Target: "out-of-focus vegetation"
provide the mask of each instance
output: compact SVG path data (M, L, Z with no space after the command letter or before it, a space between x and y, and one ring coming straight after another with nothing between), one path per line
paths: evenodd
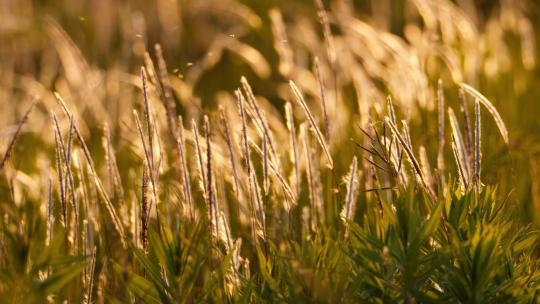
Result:
M167 303L188 302L508 302L538 302L540 277L537 230L540 225L540 188L539 77L540 5L533 1L402 0L268 1L253 0L63 1L0 0L0 291L0 297L7 302Z

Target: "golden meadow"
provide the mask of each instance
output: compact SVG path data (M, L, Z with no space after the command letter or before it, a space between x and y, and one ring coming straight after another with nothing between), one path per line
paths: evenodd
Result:
M538 256L540 214L539 51L540 5L534 1L402 0L267 1L255 0L62 1L0 0L0 302L11 303L308 303L463 303L536 303L540 298L540 263Z

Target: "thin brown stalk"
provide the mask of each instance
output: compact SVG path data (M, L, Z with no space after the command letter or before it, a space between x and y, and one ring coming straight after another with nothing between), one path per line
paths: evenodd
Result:
M97 256L97 248L94 246L92 254L89 279L88 280L88 286L86 292L86 304L89 304L94 302L92 300L93 288L94 275L95 269Z
M182 168L183 180L183 185L186 199L187 199L190 210L190 214L193 220L193 213L194 207L192 201L191 187L190 180L189 171L187 165L184 133L183 120L181 116L178 116L178 123L179 121L178 130L178 137L177 141L178 145L178 150L180 154L180 159Z
M164 59L162 50L160 45L156 43L155 49L158 65L159 73L163 87L163 92L165 107L166 107L168 123L172 134L174 135L176 134L175 129L177 125L176 118L176 105L173 98L172 89L167 68L166 63Z
M464 83L459 84L466 92L470 94L474 97L483 105L484 105L495 121L498 128L503 138L504 142L508 145L509 141L508 135L508 131L500 115L496 109L488 99L474 88Z
M376 171L374 167L374 162L372 156L369 157L370 169L369 167L375 189L374 190L378 205L379 211L381 216L384 216L384 210L381 196L379 192L379 189L383 190L382 189L378 179Z
M162 101L165 101L165 96L164 98L163 90L159 81L157 73L153 62L148 52L145 52L144 57L144 61L146 68L146 70L150 79L153 83L159 96Z
M110 129L106 123L104 126L104 137L102 142L105 152L108 170L111 181L111 192L114 188L119 196L120 201L124 202L124 192L119 171L114 150L112 147L110 132Z
M56 116L54 113L51 113L53 121L53 125L55 138L55 146L56 156L57 172L59 185L61 206L62 218L63 224L65 229L67 229L67 213L66 198L64 186L65 184L63 174L63 165L62 161L63 147L61 139L61 135L59 132Z
M145 53L145 64L147 68L147 72L154 83L158 94L166 110L167 124L172 141L176 143L173 148L174 150L174 158L176 170L181 184L189 183L189 181L185 181L186 173L180 169L185 167L181 164L182 156L181 148L178 142L178 128L183 127L178 121L176 111L176 104L173 97L169 76L167 70L166 63L164 59L160 45L156 43L155 48L159 71L160 76L163 88L158 78L155 67L148 53Z
M345 203L340 216L343 222L346 223L353 220L354 216L355 209L356 193L356 189L358 181L357 178L357 160L356 156L354 156L348 174L345 178L346 183L347 182Z
M67 107L65 103L59 94L55 92L56 99L57 99L66 115L69 119L73 121L73 127L77 138L83 150L83 153L89 165L90 170L99 193L105 202L108 211L110 215L114 225L121 238L122 245L125 246L125 235L121 220L118 216L114 207L95 169L94 163L91 157L90 153L86 144L78 128L74 118L72 114Z
M397 125L397 121L393 104L392 98L389 94L387 97L387 108L390 120L396 125Z
M481 121L480 104L477 98L475 101L475 138L474 161L474 168L475 182L478 189L481 184L481 180L480 176L481 170L481 160L482 156L481 149Z
M423 173L421 170L420 166L408 144L407 143L400 134L396 126L392 123L388 117L385 117L385 121L389 126L392 132L396 137L399 141L402 146L403 146L404 150L410 159L414 169L416 173L419 177L423 187L428 195L434 202L435 196L432 190L427 183Z
M72 134L73 130L73 124L70 119L70 127L69 129L67 147L65 145L61 131L58 121L56 117L53 112L52 117L55 131L58 136L60 156L61 156L66 169L65 176L63 179L63 185L60 186L63 190L63 202L67 204L68 198L68 188L71 195L71 199L76 217L77 219L77 213L76 198L74 188L74 180L71 171L70 161L71 161Z
M0 162L0 170L2 170L9 159L10 158L13 151L16 143L22 132L22 128L25 123L28 119L31 112L37 103L38 101L37 96L32 102L30 106L27 110L23 116L23 117L19 123L15 132L9 143L2 159Z
M459 93L460 107L463 117L464 120L465 144L467 155L467 159L470 167L473 167L473 152L471 136L471 129L468 111L466 104L466 97L464 92L462 88L460 88Z
M141 210L140 208L141 213L140 217L141 225L140 237L143 250L146 252L147 250L148 239L147 236L148 231L149 209L149 202L148 191L149 193L148 184L148 180L147 167L143 166L142 178L141 187Z
M445 113L444 94L442 85L442 81L443 80L439 79L438 84L437 97L438 95L438 142L439 146L438 148L437 163L437 167L440 180L440 184L444 184L444 172L445 168L444 159L445 132Z
M147 131L148 141L148 145L149 163L148 163L150 170L150 175L153 176L154 174L154 165L153 140L153 135L150 109L148 93L146 72L144 68L145 67L141 67L141 78L143 91L144 109Z
M407 121L403 120L402 119L403 132L403 136L405 140L408 145L408 148L412 151L413 151L412 142L410 135L410 133ZM413 174L415 185L415 187L418 183L418 180L419 178L417 174L414 174L414 170L413 169ZM411 168L413 166L412 161L409 156L407 158L411 164Z
M291 188L288 184L285 179L282 175L277 168L277 165L270 160L268 162L268 166L273 173L278 179L279 182L282 186L286 195L286 197L290 200L291 204L295 204L296 200L296 197ZM250 139L248 139L251 146L254 150L257 153L262 157L264 157L264 152Z
M306 163L306 173L308 184L310 203L311 201L311 224L313 229L315 229L316 221L318 217L318 213L317 206L318 206L317 197L315 193L315 189L313 169L311 154L311 149L309 141L309 134L307 133L305 124L301 125L300 133L303 140L304 148Z
M278 66L280 73L286 77L290 75L294 67L294 63L293 52L288 42L286 30L282 15L279 9L275 8L269 11L269 16L271 21L274 40L274 47L278 53L280 61Z
M250 157L248 140L246 119L245 115L244 98L240 90L236 90L235 92L237 97L238 105L241 119L242 123L242 132L244 148L244 153L245 163L248 175L249 177L250 175Z
M70 124L68 134L67 145L67 149L63 152L65 152L65 157L64 157L66 169L66 182L65 189L69 188L71 197L71 201L74 214L74 241L77 247L78 246L79 224L79 209L77 203L77 196L76 196L74 179L71 168L71 154L73 138L73 120L70 119Z
M213 172L212 163L212 156L211 143L210 139L211 135L210 126L208 116L204 115L204 123L206 142L207 169L206 173L207 179L207 194L209 213L210 231L214 231L212 230L215 229L216 237L219 236L218 213L216 200L214 192Z
M232 139L230 133L230 129L229 124L225 116L224 110L222 106L220 105L219 107L220 117L224 131L230 158L231 163L231 167L233 175L233 190L238 196L240 191L239 186L238 175L237 173L235 157L233 148Z
M328 166L331 170L333 167L333 161L328 147L326 142L323 137L311 112L304 99L302 94L299 89L294 82L290 79L290 86L296 98L298 103L300 104L308 118L309 122L311 126L311 129L320 145L323 150L328 162Z
M107 168L108 177L109 185L109 191L113 194L115 190L113 172L113 168L111 159L110 154L110 147L107 138L109 131L108 125L109 124L105 123L104 128L104 135L102 138L102 147L103 147L105 151L104 155Z
M316 55L314 61L314 63L316 72L316 76L319 84L320 95L323 112L325 127L325 133L327 142L330 142L330 127L328 115L327 110L327 102L326 98L324 82L320 71L320 66L319 59Z
M392 98L389 94L387 97L387 106L389 117L392 123L397 126L397 121L393 104ZM397 159L401 159L402 155L402 152L398 144L397 146L396 144L395 148L397 155ZM395 169L397 169L397 173L402 176L404 176L405 175L401 173L401 166L399 166ZM402 180L406 185L406 179L404 178ZM391 138L394 139L394 136ZM374 130L376 131L375 127ZM376 137L379 138L379 136Z
M153 168L151 156L150 151L153 147L147 147L145 140L144 133L142 129L141 124L138 113L136 110L133 111L134 115L136 124L143 146L143 148L145 156L145 160L146 166L148 170L147 174L149 175L150 181L152 187L152 191L154 196L154 201L158 202L157 201L157 194L155 176L153 173Z
M433 176L432 176L431 172L431 168L429 164L429 160L428 159L426 150L424 146L420 146L419 151L419 155L422 172L423 172L427 182L430 188L433 188L434 184Z
M265 135L263 138L263 188L266 195L268 194L269 190L269 186L268 167L268 154L267 139Z
M463 138L456 118L453 110L449 106L448 111L449 119L452 130L453 140L453 144L455 145L456 155L458 157L456 160L461 168L463 172L463 176L462 176L465 188L469 188L468 187L470 183L471 169L467 160L466 148L463 142Z
M53 177L49 176L48 193L48 200L47 215L48 223L47 221L48 227L48 240L49 244L51 243L53 236L53 203L52 178Z
M254 201L254 212L257 219L256 221L258 229L257 228L257 233L265 242L267 238L266 227L266 219L264 207L262 198L260 193L260 189L255 172L252 168L251 173L252 192L253 192L252 198ZM253 164L249 166L253 168Z
M200 143L199 137L199 133L197 125L195 121L196 120L192 120L192 129L194 136L194 140L197 152L199 170L200 182L201 187L205 197L205 199L208 199L207 195L208 191L208 186L206 183L206 177L204 169L204 165L203 156Z
M294 188L297 196L300 192L301 178L299 171L299 164L297 142L296 135L296 131L294 122L294 118L292 110L292 105L288 101L285 106L285 110L287 125L288 130L289 128L290 146L290 152L294 169L294 173L295 179Z
M467 175L460 158L458 145L456 142L455 136L452 132L451 136L452 142L452 149L456 163L458 169L459 177L460 187L462 191L466 191L466 188L467 190L469 185L468 182Z
M256 120L258 120L263 132L262 138L266 137L268 141L270 153L272 154L272 158L277 162L279 161L271 135L270 129L266 120L264 113L260 108L253 92L253 91L246 78L242 76L241 79L241 83L243 88L246 93L248 104L254 109L256 116Z
M336 54L334 43L334 39L330 28L330 24L327 12L324 7L322 0L315 0L316 5L319 18L321 24L323 29L323 35L326 43L327 49L327 54L332 65L334 65L337 59Z

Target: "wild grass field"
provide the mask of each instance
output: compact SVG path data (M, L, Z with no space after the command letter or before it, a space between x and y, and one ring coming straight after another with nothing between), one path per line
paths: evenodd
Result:
M117 1L95 0L0 0L0 303L510 303L537 303L540 299L540 64L540 5L537 1L405 0L323 0L305 1L257 0L197 0Z

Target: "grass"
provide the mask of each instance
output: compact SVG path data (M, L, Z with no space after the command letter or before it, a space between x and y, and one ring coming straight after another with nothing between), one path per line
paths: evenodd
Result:
M303 302L535 303L540 297L537 172L538 134L534 130L536 115L523 109L540 95L535 90L537 22L533 3L497 3L484 7L447 1L398 1L395 10L376 3L357 5L340 1L290 2L265 4L250 1L210 2L184 1L108 4L96 11L93 2L78 1L72 12L49 1L35 2L34 16L14 1L9 11L20 20L0 30L11 44L0 46L1 70L5 76L0 88L4 106L0 152L0 297L8 303L80 302L84 303ZM32 55L19 46L29 44Z

